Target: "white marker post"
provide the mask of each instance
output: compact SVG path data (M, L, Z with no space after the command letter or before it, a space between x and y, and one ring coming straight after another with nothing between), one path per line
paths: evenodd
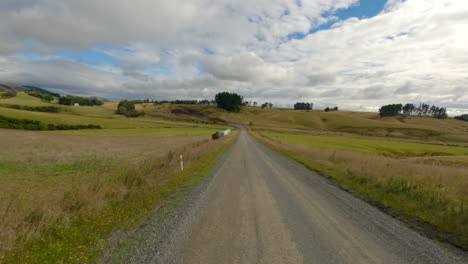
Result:
M181 171L185 170L184 169L183 159L183 155L181 153L180 158L180 163Z

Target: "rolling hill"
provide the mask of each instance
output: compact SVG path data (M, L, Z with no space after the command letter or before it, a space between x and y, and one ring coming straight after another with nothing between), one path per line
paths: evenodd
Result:
M60 96L58 93L55 93L48 90L44 89L40 87L27 85L17 85L8 83L0 82L0 91L9 90L14 90L18 92L22 92L26 91L33 90L57 97Z
M442 120L433 118L416 116L406 117L390 117L380 118L377 113L344 111L326 112L319 110L295 110L268 108L263 109L258 107L243 107L240 113L231 113L210 105L178 105L164 104L160 105L144 104L139 108L148 115L174 119L221 121L233 123L239 123L249 126L250 124L257 130L265 130L295 133L342 133L360 136L382 137L387 138L420 140L427 141L468 143L468 123L459 120L449 119Z

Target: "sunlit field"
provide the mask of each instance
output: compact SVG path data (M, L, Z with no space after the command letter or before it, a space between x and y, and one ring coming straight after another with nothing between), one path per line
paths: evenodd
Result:
M99 124L103 129L51 131L34 131L7 129L0 129L1 140L0 145L0 263L83 263L95 260L102 255L108 236L115 231L136 228L147 215L168 197L194 184L203 178L235 135L214 141L210 138L214 132L226 129L226 125L175 121L152 117L128 118L114 114L115 110L107 106L62 106L55 103L48 103L20 92L17 97L0 99L0 116L9 118L35 120L49 124ZM57 106L61 110L57 113L46 113L5 108L1 106L10 104L34 106ZM180 172L179 155L183 155L186 170Z
M380 206L392 214L407 219L417 219L418 221L430 223L445 234L435 238L453 243L463 247L468 246L468 147L455 147L416 143L389 141L381 138L371 139L359 139L345 136L339 137L316 136L266 132L253 132L258 139L274 149L291 158L310 169L315 170L331 179L344 188L359 195L363 198Z

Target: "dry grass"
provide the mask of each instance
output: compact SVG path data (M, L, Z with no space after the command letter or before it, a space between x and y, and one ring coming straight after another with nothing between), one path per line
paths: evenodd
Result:
M212 141L207 136L183 137L139 137L78 135L58 133L6 130L0 130L2 137L0 144L0 239L0 263L3 263L1 257L8 252L8 262L19 263L56 263L68 262L85 263L87 258L98 258L103 239L113 230L133 225L166 197L179 189L182 184L194 177L193 173L184 175L185 178L171 178L179 169L178 155L183 153L186 167L196 166L201 172L207 165L196 165L233 137Z
M173 105L169 104L157 105L148 104L143 107L148 115L209 120L224 120L228 122L237 123L248 125L252 122L254 129L279 130L295 130L304 132L315 131L328 131L365 136L373 136L420 140L436 142L447 142L468 143L468 122L450 119L442 120L416 116L408 118L395 117L381 118L376 113L341 111L331 112L326 112L319 110L307 111L303 110L299 111L287 109L268 108L264 109L257 107L242 107L240 113L231 113L210 105Z
M442 231L454 234L454 236L437 237L468 249L468 178L466 165L441 162L421 162L421 159L414 158L406 159L396 159L375 154L348 150L316 148L310 146L295 144L286 144L254 132L255 136L268 145L308 167L318 171L323 175L330 177L343 187L385 207L391 208L391 213L408 217L414 217L420 221L430 223ZM458 156L452 160L465 160Z
M0 134L2 138L0 145L0 162L13 162L18 163L23 162L27 162L31 165L48 165L75 162L79 160L85 160L91 157L98 159L126 159L135 157L148 156L156 157L164 155L169 150L210 138L208 133L204 136L165 136L162 132L160 136L121 136L117 134L113 135L113 130L87 131L65 131L61 132L37 131L28 131L4 129L0 129ZM148 135L160 135L157 133L152 133L150 129ZM127 132L127 130L115 130L118 132ZM170 135L165 131L171 129L163 129L166 135ZM128 129L129 133L136 130Z

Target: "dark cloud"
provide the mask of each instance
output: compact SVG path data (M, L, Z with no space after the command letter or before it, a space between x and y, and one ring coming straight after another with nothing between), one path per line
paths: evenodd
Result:
M361 90L356 93L353 98L356 99L380 99L384 97L385 95L385 87L381 86L372 86L374 87L370 87Z

